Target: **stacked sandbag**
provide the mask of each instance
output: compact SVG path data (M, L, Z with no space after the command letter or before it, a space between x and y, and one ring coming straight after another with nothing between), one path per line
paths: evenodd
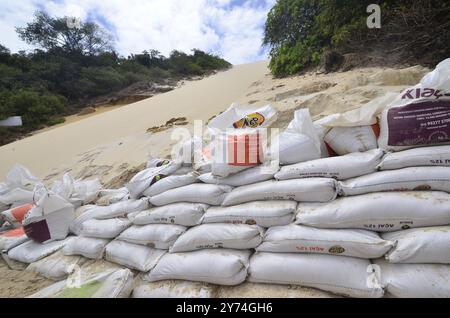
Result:
M408 88L398 95L396 99L387 105L382 112L381 121L381 132L379 140L380 148L396 151L412 148L427 146L448 144L450 141L450 113L448 109L450 106L450 96L449 92L450 82L450 59L446 59L437 65L435 70L426 75L417 86Z
M132 293L134 280L133 273L128 269L119 269L117 270L109 270L85 279L81 279L77 281L73 282L69 279L58 282L28 297L31 298L128 298Z
M63 251L65 255L79 255L91 259L101 259L105 257L107 246L110 242L116 238L124 231L133 224L128 218L128 214L142 211L148 208L149 204L147 198L135 200L120 201L114 204L107 206L86 206L82 207L77 210L77 217L71 225L71 231L78 236L73 236L65 247Z

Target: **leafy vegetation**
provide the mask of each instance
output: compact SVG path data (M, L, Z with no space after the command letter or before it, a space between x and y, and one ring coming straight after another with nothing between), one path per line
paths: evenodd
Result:
M154 49L125 57L119 56L115 51L112 37L93 22L78 22L70 17L54 18L43 12L36 12L33 21L24 26L16 29L19 35L24 41L37 47L35 51L12 53L4 46L0 44L0 120L12 116L19 115L23 117L24 127L18 128L0 128L0 144L12 141L15 132L22 134L46 125L60 123L63 115L75 112L77 108L93 98L120 90L138 81L161 82L168 79L175 80L192 76L205 75L217 70L229 68L231 64L217 56L194 49L191 55L174 50L167 58Z
M271 58L270 69L275 76L285 76L295 74L309 67L318 65L328 51L338 51L344 53L363 52L367 53L370 49L379 49L381 55L392 57L392 53L399 53L397 61L410 61L427 65L433 65L449 55L449 46L444 44L450 40L449 34L450 26L448 19L450 12L450 0L393 0L385 1L363 0L278 0L269 13L265 27L264 44L271 47ZM380 4L382 16L382 27L378 29L369 29L366 24L368 16L367 9L368 4Z

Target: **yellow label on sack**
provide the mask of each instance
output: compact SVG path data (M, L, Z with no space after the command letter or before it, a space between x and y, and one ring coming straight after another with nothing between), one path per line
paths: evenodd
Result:
M339 246L334 246L329 249L329 253L334 254L341 254L345 252L345 249L343 247Z
M259 113L254 113L252 114L246 115L245 117L238 121L233 124L234 129L235 128L255 128L261 126L265 121L265 117Z

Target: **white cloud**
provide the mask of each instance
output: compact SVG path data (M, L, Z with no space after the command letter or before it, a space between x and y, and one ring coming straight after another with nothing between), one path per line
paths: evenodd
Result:
M56 16L76 16L82 19L92 19L106 27L114 34L117 50L124 56L150 49L156 49L167 55L174 49L188 52L195 47L210 52L218 53L226 59L235 64L246 63L266 58L266 53L261 50L261 43L263 35L263 28L268 10L273 6L275 0L130 0L126 1L120 0L97 1L93 0L68 0L48 1L26 0L22 1L6 0L1 0L0 7L0 31L3 35L0 42L15 51L29 47L18 39L14 31L14 26L20 26L31 20L33 12L42 7L50 14Z

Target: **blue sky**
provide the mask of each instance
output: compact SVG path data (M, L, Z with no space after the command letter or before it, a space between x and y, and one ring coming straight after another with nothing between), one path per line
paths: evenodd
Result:
M261 48L264 25L267 13L274 4L276 0L102 0L56 0L52 1L24 0L0 0L0 43L8 47L13 51L32 48L19 39L14 30L14 26L22 26L31 20L35 10L41 9L54 16L76 16L83 20L88 20L96 22L101 25L113 35L116 49L123 55L140 52L144 50L156 49L167 55L174 49L189 52L192 48L197 48L220 55L234 64L249 63L267 58L267 50Z

